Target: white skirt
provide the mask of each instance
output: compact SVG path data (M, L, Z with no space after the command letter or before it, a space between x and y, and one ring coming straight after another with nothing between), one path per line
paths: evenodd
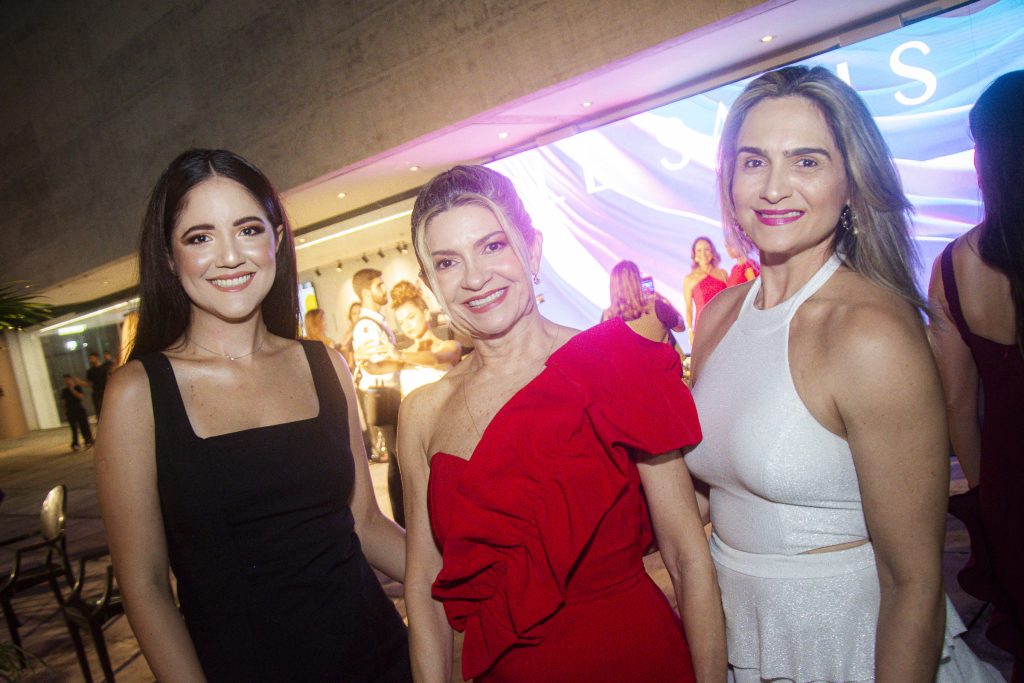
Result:
M725 613L730 679L736 683L787 682L801 683L814 682L843 683L874 681L874 657L880 593L874 553L870 543L842 551L804 555L751 554L728 547L715 533L711 536L711 553L716 565ZM1003 678L993 667L980 661L959 637L966 629L947 596L946 601L946 631L937 679L941 683L1002 682Z

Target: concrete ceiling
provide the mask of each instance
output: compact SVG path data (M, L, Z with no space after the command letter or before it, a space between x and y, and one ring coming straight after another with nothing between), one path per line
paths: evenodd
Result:
M488 161L564 137L649 108L663 104L767 68L871 37L962 4L959 0L895 2L891 0L774 0L617 62L452 125L284 192L284 201L297 237L300 271L390 246L408 238L410 195L430 177L456 163ZM130 256L40 291L54 305L63 306L100 299L133 286L137 278L135 259ZM765 35L775 36L769 43L761 40ZM995 2L984 0L970 9Z

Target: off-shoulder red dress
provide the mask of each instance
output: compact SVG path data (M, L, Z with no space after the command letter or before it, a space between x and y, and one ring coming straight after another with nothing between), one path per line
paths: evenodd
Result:
M453 629L464 633L462 675L479 683L566 681L656 681L663 683L695 680L681 622L656 584L646 575L642 558L653 537L635 459L696 444L702 438L693 402L680 377L679 357L669 346L642 338L615 318L577 335L548 359L545 369L497 412L469 461L442 452L432 456L428 503L432 528L443 557L443 567L433 586L433 596L443 604Z

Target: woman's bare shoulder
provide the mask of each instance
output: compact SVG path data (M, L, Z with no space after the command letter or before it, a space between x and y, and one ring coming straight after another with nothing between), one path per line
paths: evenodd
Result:
M739 308L746 296L752 284L748 282L732 287L728 287L717 294L706 304L701 314L701 330L706 325L714 328L723 318L730 318L729 323L734 320Z
M894 292L869 280L857 272L844 268L802 306L798 314L805 328L816 329L824 336L822 349L827 349L830 355L841 358L877 361L882 356L892 359L907 353L916 354L928 348L922 318L916 309L907 301Z
M444 376L436 381L420 386L407 395L402 401L401 408L401 417L407 424L411 422L420 423L433 423L439 415L442 407L449 399L457 387L464 381L461 377L466 373L462 367L464 362L457 365Z
M147 404L150 400L150 387L148 375L142 363L137 360L131 360L109 375L104 395L106 404L122 396L133 401L145 398Z

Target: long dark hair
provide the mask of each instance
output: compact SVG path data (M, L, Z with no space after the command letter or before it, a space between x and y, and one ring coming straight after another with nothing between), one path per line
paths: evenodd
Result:
M984 220L979 241L980 254L984 262L1004 273L1010 282L1016 320L1016 339L1019 351L1024 355L1024 222L1024 192L1020 167L1024 154L1024 71L1015 71L1000 76L981 95L969 116L970 127L976 148L976 165L984 206Z
M275 281L260 307L268 331L283 338L296 339L299 327L296 260L291 230L278 195L264 174L241 156L226 150L191 149L179 155L164 171L153 189L143 221L139 253L139 321L129 361L149 352L166 350L184 334L190 322L190 301L172 268L171 235L188 191L208 179L217 176L233 180L243 186L262 207L272 227L284 227L277 250Z

